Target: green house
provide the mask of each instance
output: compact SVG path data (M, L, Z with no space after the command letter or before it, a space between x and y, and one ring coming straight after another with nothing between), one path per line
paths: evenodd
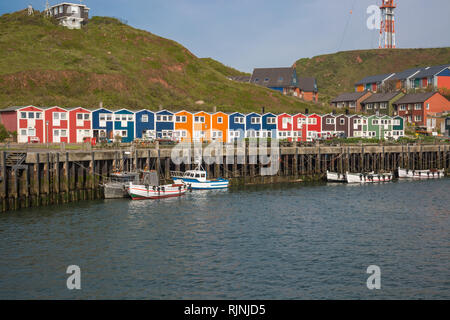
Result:
M402 97L405 95L401 92L390 92L388 93L376 93L361 102L362 111L368 114L373 114L382 116L383 115L394 115L394 109L393 104Z
M395 116L394 118L393 116L393 125L392 127L394 140L405 136L405 121L403 117L399 116Z

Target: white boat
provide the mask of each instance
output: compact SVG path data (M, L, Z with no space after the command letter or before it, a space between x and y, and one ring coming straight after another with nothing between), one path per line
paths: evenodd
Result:
M446 175L444 169L440 170L411 170L399 168L398 169L399 178L403 178L424 179L435 179L442 178Z
M346 175L348 184L349 183L369 183L388 182L392 182L394 178L394 174L392 173L379 173L377 174L372 172L370 173L351 173L347 172Z
M346 175L344 174L327 171L327 181L332 182L347 182Z
M175 184L180 184L184 183L190 188L196 190L224 189L229 187L229 180L221 178L215 179L210 179L212 180L207 179L207 175L206 171L201 168L201 166L197 166L199 167L195 170L189 170L184 173L178 172L172 172L171 175L173 180Z
M105 199L112 199L123 198L127 197L127 188L129 184L133 182L135 183L139 183L139 173L135 172L117 172L111 174L109 180L105 182L105 183L101 185L103 187Z
M159 186L139 185L135 185L132 183L127 187L127 191L132 200L160 199L164 198L177 197L184 195L188 189L187 185L183 184L176 184Z

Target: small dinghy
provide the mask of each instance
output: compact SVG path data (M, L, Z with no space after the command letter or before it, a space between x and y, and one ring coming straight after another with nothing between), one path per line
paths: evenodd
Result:
M444 169L440 170L410 170L406 169L398 168L398 172L399 178L403 178L422 179L437 179L442 178L446 175Z
M346 175L348 184L349 183L375 183L388 182L392 182L394 177L393 173L372 173L374 172L368 173L351 173L347 172Z
M332 182L347 182L346 175L344 174L327 171L327 181Z
M159 186L139 185L135 185L131 183L127 188L127 191L130 196L132 200L160 199L164 198L177 197L184 195L187 192L188 188L186 184L175 184Z

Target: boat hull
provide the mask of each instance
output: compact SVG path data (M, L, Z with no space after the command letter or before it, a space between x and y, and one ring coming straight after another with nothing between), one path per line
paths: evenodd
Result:
M426 170L410 170L399 168L398 169L399 178L421 179L437 179L445 177L445 173L443 169L441 170L436 171Z
M107 183L103 185L104 193L104 198L107 199L115 199L126 198L128 195L126 188L126 185L122 183Z
M379 174L369 174L363 175L365 174L349 173L347 172L346 176L347 178L347 182L350 183L377 183L392 182L394 177L395 176L391 173Z
M332 172L327 171L327 181L332 182L339 182L343 183L347 182L346 176L347 175L343 174Z
M228 188L229 184L229 181L224 179L211 180L205 181L197 181L193 179L175 178L173 178L174 182L174 183L179 184L183 183L189 186L191 189L196 190L207 190L220 189L224 189Z
M141 185L133 185L129 186L127 191L132 200L144 200L153 199L151 200L178 197L179 197L185 194L188 190L186 185L180 184L172 184L174 185L169 185L158 187L152 188L154 187L148 187Z

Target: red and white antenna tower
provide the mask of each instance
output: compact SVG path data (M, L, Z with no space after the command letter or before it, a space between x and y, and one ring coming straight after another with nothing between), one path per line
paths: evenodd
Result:
M381 12L381 23L379 44L379 48L396 48L395 29L395 12L396 5L393 0L382 0L382 5L380 6Z

